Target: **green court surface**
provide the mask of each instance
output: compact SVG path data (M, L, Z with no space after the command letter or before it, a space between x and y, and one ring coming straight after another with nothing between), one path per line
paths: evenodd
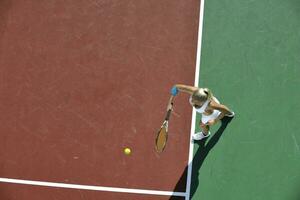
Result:
M236 0L228 1L206 0L205 4L201 62L199 87L209 87L220 101L235 111L236 116L227 127L218 141L208 153L202 163L200 157L194 158L193 171L193 185L192 200L215 200L219 199L234 200L300 200L300 133L299 129L300 113L300 0L282 0L258 0L244 1ZM194 153L201 157L199 144L195 144ZM219 127L214 127L212 133L216 131Z

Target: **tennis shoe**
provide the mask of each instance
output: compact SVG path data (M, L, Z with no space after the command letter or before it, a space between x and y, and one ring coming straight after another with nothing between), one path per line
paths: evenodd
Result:
M209 131L207 135L205 135L201 132L199 132L194 134L193 134L192 138L194 139L192 140L203 140L201 139L206 138L210 136L210 132Z
M231 114L225 115L228 117L234 117L235 115L235 114L232 110Z

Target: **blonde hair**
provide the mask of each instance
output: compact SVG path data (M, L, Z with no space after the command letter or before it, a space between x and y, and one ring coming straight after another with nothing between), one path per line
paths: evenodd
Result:
M195 100L203 102L207 100L211 100L213 96L212 92L207 88L199 88L199 89L194 92L193 91L192 98L194 100Z

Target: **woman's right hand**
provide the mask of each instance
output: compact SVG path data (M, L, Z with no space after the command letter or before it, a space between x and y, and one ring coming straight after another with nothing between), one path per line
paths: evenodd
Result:
M178 88L175 86L174 85L171 89L170 94L171 92L172 96L176 96L179 92Z

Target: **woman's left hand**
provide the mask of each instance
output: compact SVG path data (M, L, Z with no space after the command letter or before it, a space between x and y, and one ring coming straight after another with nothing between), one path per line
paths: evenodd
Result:
M216 124L218 121L219 120L213 119L211 121L210 119L207 123L207 125L211 126L212 125Z

